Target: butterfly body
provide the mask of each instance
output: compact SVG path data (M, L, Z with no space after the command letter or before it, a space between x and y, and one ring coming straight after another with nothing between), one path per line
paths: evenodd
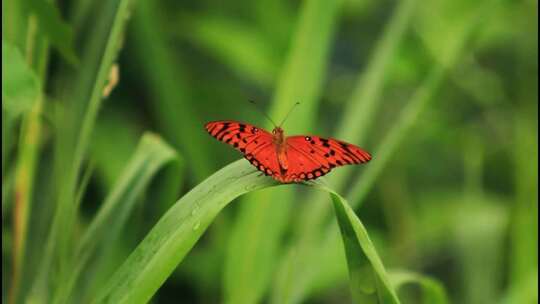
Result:
M336 167L351 164L365 163L371 159L369 153L354 145L336 139L302 135L292 136L285 136L284 130L280 127L275 127L271 133L250 124L227 120L229 121L217 121L208 123L205 127L209 134L221 141L231 145L242 153L247 160L260 171L280 182L285 183L299 182L314 179L326 174Z

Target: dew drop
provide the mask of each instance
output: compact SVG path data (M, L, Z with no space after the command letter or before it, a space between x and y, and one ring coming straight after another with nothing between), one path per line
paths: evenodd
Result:
M196 204L193 209L191 213L192 216L196 215L196 212L197 214L199 208L198 204Z
M250 191L258 187L256 186L258 185L247 185L249 186L245 186L245 190L248 191Z

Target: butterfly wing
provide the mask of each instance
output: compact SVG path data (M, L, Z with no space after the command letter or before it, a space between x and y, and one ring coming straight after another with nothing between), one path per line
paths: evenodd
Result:
M359 164L367 162L371 159L371 154L352 144L330 138L323 138L315 136L291 136L286 138L287 156L289 167L284 180L289 182L293 181L295 182L317 178L326 174L336 167L351 164Z
M279 171L279 166L277 158L275 145L272 140L272 134L255 126L248 124L230 120L228 121L216 121L205 124L205 127L209 134L219 140L232 146L243 154L246 159L260 171L267 175L276 175Z

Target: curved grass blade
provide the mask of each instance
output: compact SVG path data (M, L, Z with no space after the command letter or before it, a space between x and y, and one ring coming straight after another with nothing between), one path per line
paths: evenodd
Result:
M225 167L194 188L177 202L159 221L99 293L93 303L144 303L148 301L187 254L220 211L234 199L245 193L277 185L276 181L262 175L244 160L239 160ZM352 280L351 289L355 298L368 299L371 303L380 300L384 303L399 303L380 260L362 224L344 199L332 190L314 183L308 184L329 192L333 200L347 253ZM367 272L372 274L366 277L362 274Z
M170 172L175 174L167 176L167 179L178 180L180 169L180 161L175 151L158 137L152 134L146 133L142 138L134 154L116 183L100 208L97 214L83 235L75 253L74 266L66 283L59 286L54 303L64 303L68 301L72 288L76 286L78 277L87 266L89 261L98 251L102 252L94 263L91 271L95 272L99 270L104 261L107 257L108 247L112 247L117 237L125 225L137 201L157 172L165 166L171 167Z
M178 200L159 221L109 281L94 302L99 303L146 303L191 249L218 213L231 201L244 193L276 185L275 181L259 174L246 160L239 160L218 171Z
M399 289L406 285L413 284L417 284L421 288L423 301L421 303L432 304L445 304L449 303L444 287L437 281L421 274L416 273L407 271L403 271L392 271L389 273L390 281L397 292L399 292Z
M367 233L367 231L346 200L338 194L329 188L318 183L314 183L317 188L327 191L331 197L346 254L349 273L350 288L352 297L355 303L400 303L398 298L390 283L389 278L379 257Z

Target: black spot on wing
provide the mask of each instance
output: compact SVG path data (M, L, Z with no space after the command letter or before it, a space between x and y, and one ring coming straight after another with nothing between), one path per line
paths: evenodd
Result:
M318 140L320 140L323 146L329 148L330 146L329 141L328 143L328 139L321 138Z

